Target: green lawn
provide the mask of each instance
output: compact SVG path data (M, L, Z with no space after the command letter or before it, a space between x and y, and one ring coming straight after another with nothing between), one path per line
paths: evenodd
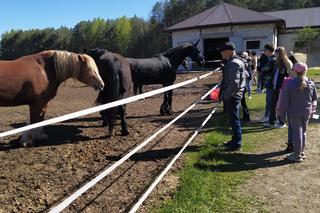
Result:
M308 71L307 76L316 82L320 82L320 68L310 68Z

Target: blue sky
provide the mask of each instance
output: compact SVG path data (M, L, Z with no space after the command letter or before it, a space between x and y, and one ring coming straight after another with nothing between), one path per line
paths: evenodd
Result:
M35 28L41 29L47 27L52 27L56 28L63 26L72 27L80 21L85 20L91 20L96 17L107 19L112 19L124 16L131 17L135 15L145 19L149 18L153 5L160 0L11 0L9 1L1 1L0 18L0 35L6 31L10 31L12 29L20 29L25 30Z

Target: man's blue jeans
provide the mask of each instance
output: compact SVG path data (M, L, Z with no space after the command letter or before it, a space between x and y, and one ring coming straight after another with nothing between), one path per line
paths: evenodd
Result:
M270 113L271 102L273 94L273 90L272 89L268 89L267 87L266 92L266 101L265 112L264 117L268 117L269 119Z
M238 99L233 97L228 100L225 101L226 106L226 110L228 114L229 120L230 125L232 129L232 134L233 134L231 142L231 144L237 145L241 145L242 141L242 133L239 115L239 111L241 99Z

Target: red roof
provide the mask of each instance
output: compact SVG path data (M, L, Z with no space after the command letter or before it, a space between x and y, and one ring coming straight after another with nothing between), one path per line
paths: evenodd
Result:
M208 27L213 26L221 26L243 24L266 23L275 23L280 22L285 23L283 19L278 18L259 12L247 9L226 3L222 3L214 7L206 10L194 16L172 26L166 29L168 31L175 31L196 28Z

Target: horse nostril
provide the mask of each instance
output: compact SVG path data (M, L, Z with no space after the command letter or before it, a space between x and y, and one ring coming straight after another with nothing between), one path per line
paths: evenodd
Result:
M104 86L100 84L101 85L96 85L95 88L96 91L102 91L104 87Z

